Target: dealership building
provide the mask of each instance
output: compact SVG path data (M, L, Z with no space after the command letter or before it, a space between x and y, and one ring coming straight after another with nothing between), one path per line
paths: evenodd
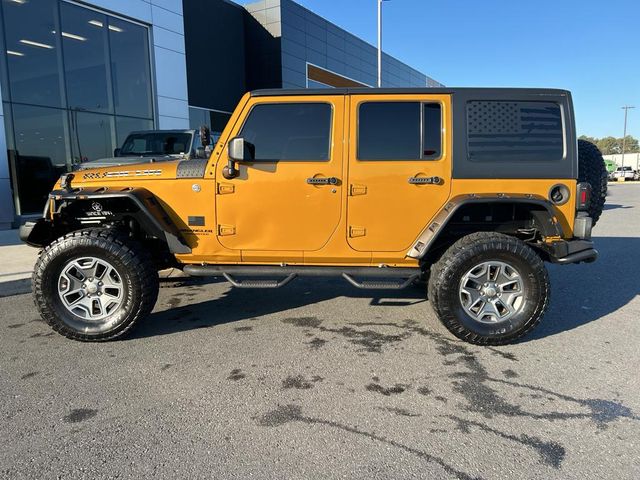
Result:
M209 125L213 133L222 131L239 97L249 90L264 88L325 88L351 86L375 86L378 77L376 48L290 0L265 0L241 5L225 0L0 0L0 229L14 226L24 219L41 212L49 189L61 174L82 162L111 156L130 131L154 129L186 129ZM383 87L441 86L438 82L385 53L383 57Z

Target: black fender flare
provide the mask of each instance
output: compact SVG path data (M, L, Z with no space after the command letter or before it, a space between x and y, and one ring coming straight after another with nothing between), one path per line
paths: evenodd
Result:
M440 233L444 230L451 219L460 208L467 205L477 203L513 203L534 205L543 209L534 211L536 222L540 227L542 234L549 237L563 237L563 229L557 220L553 204L541 196L530 194L497 194L480 194L460 195L450 199L444 207L439 211L431 222L421 233L407 253L407 257L418 259L424 258Z
M167 243L170 252L176 254L188 254L192 251L167 213L152 193L143 188L129 188L85 187L79 188L54 190L50 194L43 218L34 223L25 225L20 234L21 238L27 243L34 246L43 246L56 237L56 216L62 214L64 210L75 205L86 206L85 211L92 209L96 203L100 209L95 217L103 218L108 213L115 218L124 215L134 218L145 233ZM91 217L84 217L87 224L95 223ZM120 208L111 211L107 210L117 204ZM122 212L122 206L126 206L126 212Z

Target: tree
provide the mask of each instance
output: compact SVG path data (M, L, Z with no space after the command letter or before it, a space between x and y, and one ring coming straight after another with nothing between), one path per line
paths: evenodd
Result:
M579 138L590 142L596 144L601 151L603 155L619 154L622 153L622 146L623 142L622 138L617 138L610 136L599 138L592 137L585 135L579 136ZM625 153L633 153L640 152L640 145L638 139L630 135L627 135L625 145Z
M633 153L640 152L640 148L639 144L638 139L637 139L630 135L625 136L625 153ZM620 148L622 152L622 139L620 139Z
M619 143L619 139L609 136L597 140L596 144L603 154L604 155L616 154L621 153L621 143Z

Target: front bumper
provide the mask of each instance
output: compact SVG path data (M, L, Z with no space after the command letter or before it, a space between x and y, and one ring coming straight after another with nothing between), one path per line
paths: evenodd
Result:
M588 263L594 262L598 258L598 253L592 241L576 239L568 241L564 240L558 241L545 245L544 249L547 253L550 261L557 264Z
M54 231L52 223L44 218L40 218L35 222L27 222L19 228L19 236L21 240L31 246L40 248L51 242L54 238Z

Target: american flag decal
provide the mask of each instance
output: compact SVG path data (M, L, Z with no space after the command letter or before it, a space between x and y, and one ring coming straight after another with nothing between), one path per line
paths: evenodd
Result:
M476 161L516 160L529 161L557 161L562 159L563 149L562 117L559 104L550 102L470 101L467 106L468 148L469 160Z

